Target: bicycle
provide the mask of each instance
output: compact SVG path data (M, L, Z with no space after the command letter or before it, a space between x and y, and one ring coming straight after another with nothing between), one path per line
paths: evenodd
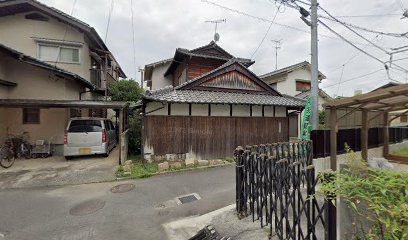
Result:
M14 164L15 160L14 145L12 140L11 139L7 139L5 142L5 143L0 149L0 165L5 168L9 168L10 167Z
M4 168L8 168L12 166L14 163L16 158L19 158L24 157L27 159L31 158L31 147L28 141L28 134L29 133L25 132L21 135L9 135L5 142L5 143L0 149L0 165L4 167Z

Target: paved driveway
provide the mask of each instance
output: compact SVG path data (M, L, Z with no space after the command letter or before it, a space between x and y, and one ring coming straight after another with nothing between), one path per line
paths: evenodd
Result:
M235 166L226 166L226 167L194 171L176 174L156 176L147 179L66 186L58 186L24 189L0 190L0 240L3 233L5 240L19 240L24 239L37 240L72 240L76 239L97 240L126 240L130 239L145 240L161 240L168 239L161 224L185 217L204 214L226 206L235 202ZM70 211L76 206L90 200L98 200L96 205L103 208L93 213L84 216L72 215ZM200 200L180 205L174 204L174 198L191 193L197 193L201 198ZM123 193L113 193L109 190L114 186L122 183L130 183L135 185L133 190ZM86 212L89 208L82 207L78 209Z
M115 172L118 165L118 158L119 152L117 147L111 153L109 157L95 156L80 157L67 161L61 156L53 156L48 158L30 159L17 159L14 165L8 169L0 168L0 189L13 188L24 188L46 186L61 185L74 184L89 183L107 181L111 181L115 179Z

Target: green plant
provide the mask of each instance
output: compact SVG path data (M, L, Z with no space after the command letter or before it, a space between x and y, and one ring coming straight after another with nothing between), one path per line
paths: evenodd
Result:
M109 86L109 94L112 101L125 101L135 103L141 100L142 91L138 84L135 80L131 79L129 80L124 80L116 81L112 82ZM140 154L141 150L141 139L142 117L139 110L129 112L128 119L129 136L128 145L128 152L131 154Z
M235 162L235 161L234 157L227 156L227 158L226 156L224 160L231 163L234 162Z
M367 168L365 162L360 158L346 145L348 161L347 162L348 168L344 169L338 173L332 173L334 177L329 181L323 181L322 189L328 199L334 200L336 195L340 195L347 204L358 216L363 217L372 224L366 229L358 229L365 234L365 239L374 240L386 239L387 240L408 239L408 173L402 172L385 171ZM324 174L319 174L320 179L324 178ZM358 223L354 226L358 227Z
M158 170L158 165L155 163L147 163L143 164L139 161L135 160L133 160L133 165L130 172L128 173L124 172L124 170L122 166L119 167L116 173L117 177L130 177L134 179L142 178L146 178L151 176L155 174Z

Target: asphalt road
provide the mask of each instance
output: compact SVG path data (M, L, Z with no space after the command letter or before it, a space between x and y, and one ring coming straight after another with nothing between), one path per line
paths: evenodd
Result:
M235 200L235 170L233 166L202 170L198 170L184 173L159 176L140 180L64 186L9 190L0 190L0 240L6 239L21 240L29 239L33 240L37 239L64 240L89 239L107 240L118 239L167 239L161 224L185 217L203 214L232 204ZM100 200L105 203L102 209L90 214L82 216L75 216L70 213L71 208L88 200ZM174 198L191 193L198 193L202 200L180 205L175 204ZM131 183L136 186L131 192L113 194L110 190L113 186L124 183ZM80 209L84 212L91 209L85 207Z

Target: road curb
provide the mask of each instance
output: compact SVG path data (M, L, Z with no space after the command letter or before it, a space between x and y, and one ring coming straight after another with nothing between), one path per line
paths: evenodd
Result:
M231 163L219 164L215 165L201 166L193 168L189 168L171 171L157 172L152 174L150 177L162 175L168 175L173 174L186 172L198 170L202 170L214 168L225 167L235 165L235 161ZM116 181L130 180L135 179L143 179L141 178L133 178L130 176L126 177L118 177L117 176Z

